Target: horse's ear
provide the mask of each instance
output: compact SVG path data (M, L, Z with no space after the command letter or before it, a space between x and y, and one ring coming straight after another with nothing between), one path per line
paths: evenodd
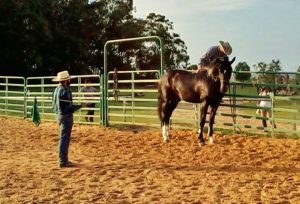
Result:
M230 61L230 65L231 64L235 61L236 57L235 57Z
M226 59L226 57L219 57L216 59L222 62L224 62Z

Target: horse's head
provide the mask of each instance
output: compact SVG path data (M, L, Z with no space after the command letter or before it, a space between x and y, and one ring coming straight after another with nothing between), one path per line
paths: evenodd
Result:
M218 58L216 59L210 64L211 74L213 78L220 81L220 91L223 95L228 90L229 86L229 82L231 77L232 71L231 63L232 64L235 60L235 56L230 62L227 56L223 58Z

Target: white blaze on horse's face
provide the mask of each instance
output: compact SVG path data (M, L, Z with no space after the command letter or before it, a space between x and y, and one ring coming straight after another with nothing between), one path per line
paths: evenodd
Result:
M224 74L224 70L219 70L219 74L220 88L220 92L224 94L227 90L226 87L226 83Z
M220 75L220 84L221 82L220 91L221 93L225 93L228 90L229 86L229 82L231 75L231 73L228 73L231 71L227 70L222 70L222 73Z
M235 58L233 60L228 62L227 67L224 67L220 68L219 72L220 74L219 73L220 87L220 92L224 94L228 90L229 86L229 82L232 74L232 69L231 64L234 62Z
M235 57L230 61L229 62L227 57L225 58L217 58L218 61L219 59L221 63L220 66L216 69L218 69L219 77L218 75L220 82L220 92L224 94L228 90L229 86L229 82L232 74L232 68L231 66L234 61L235 61Z

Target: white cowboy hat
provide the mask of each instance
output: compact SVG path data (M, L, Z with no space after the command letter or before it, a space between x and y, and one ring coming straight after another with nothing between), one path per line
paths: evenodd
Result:
M229 43L228 42L220 41L219 41L221 46L222 46L223 49L226 55L230 55L232 53L232 49Z
M76 77L71 77L68 72L69 71L62 71L57 73L57 77L56 77L53 79L51 80L57 82L68 80Z

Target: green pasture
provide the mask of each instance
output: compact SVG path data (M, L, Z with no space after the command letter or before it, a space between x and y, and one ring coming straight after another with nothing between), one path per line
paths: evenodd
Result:
M236 89L236 94L241 95L257 96L257 94L256 87L250 86L246 86L240 87L242 86L237 86ZM231 87L231 90L227 91L227 94L232 93L233 93L233 87Z

